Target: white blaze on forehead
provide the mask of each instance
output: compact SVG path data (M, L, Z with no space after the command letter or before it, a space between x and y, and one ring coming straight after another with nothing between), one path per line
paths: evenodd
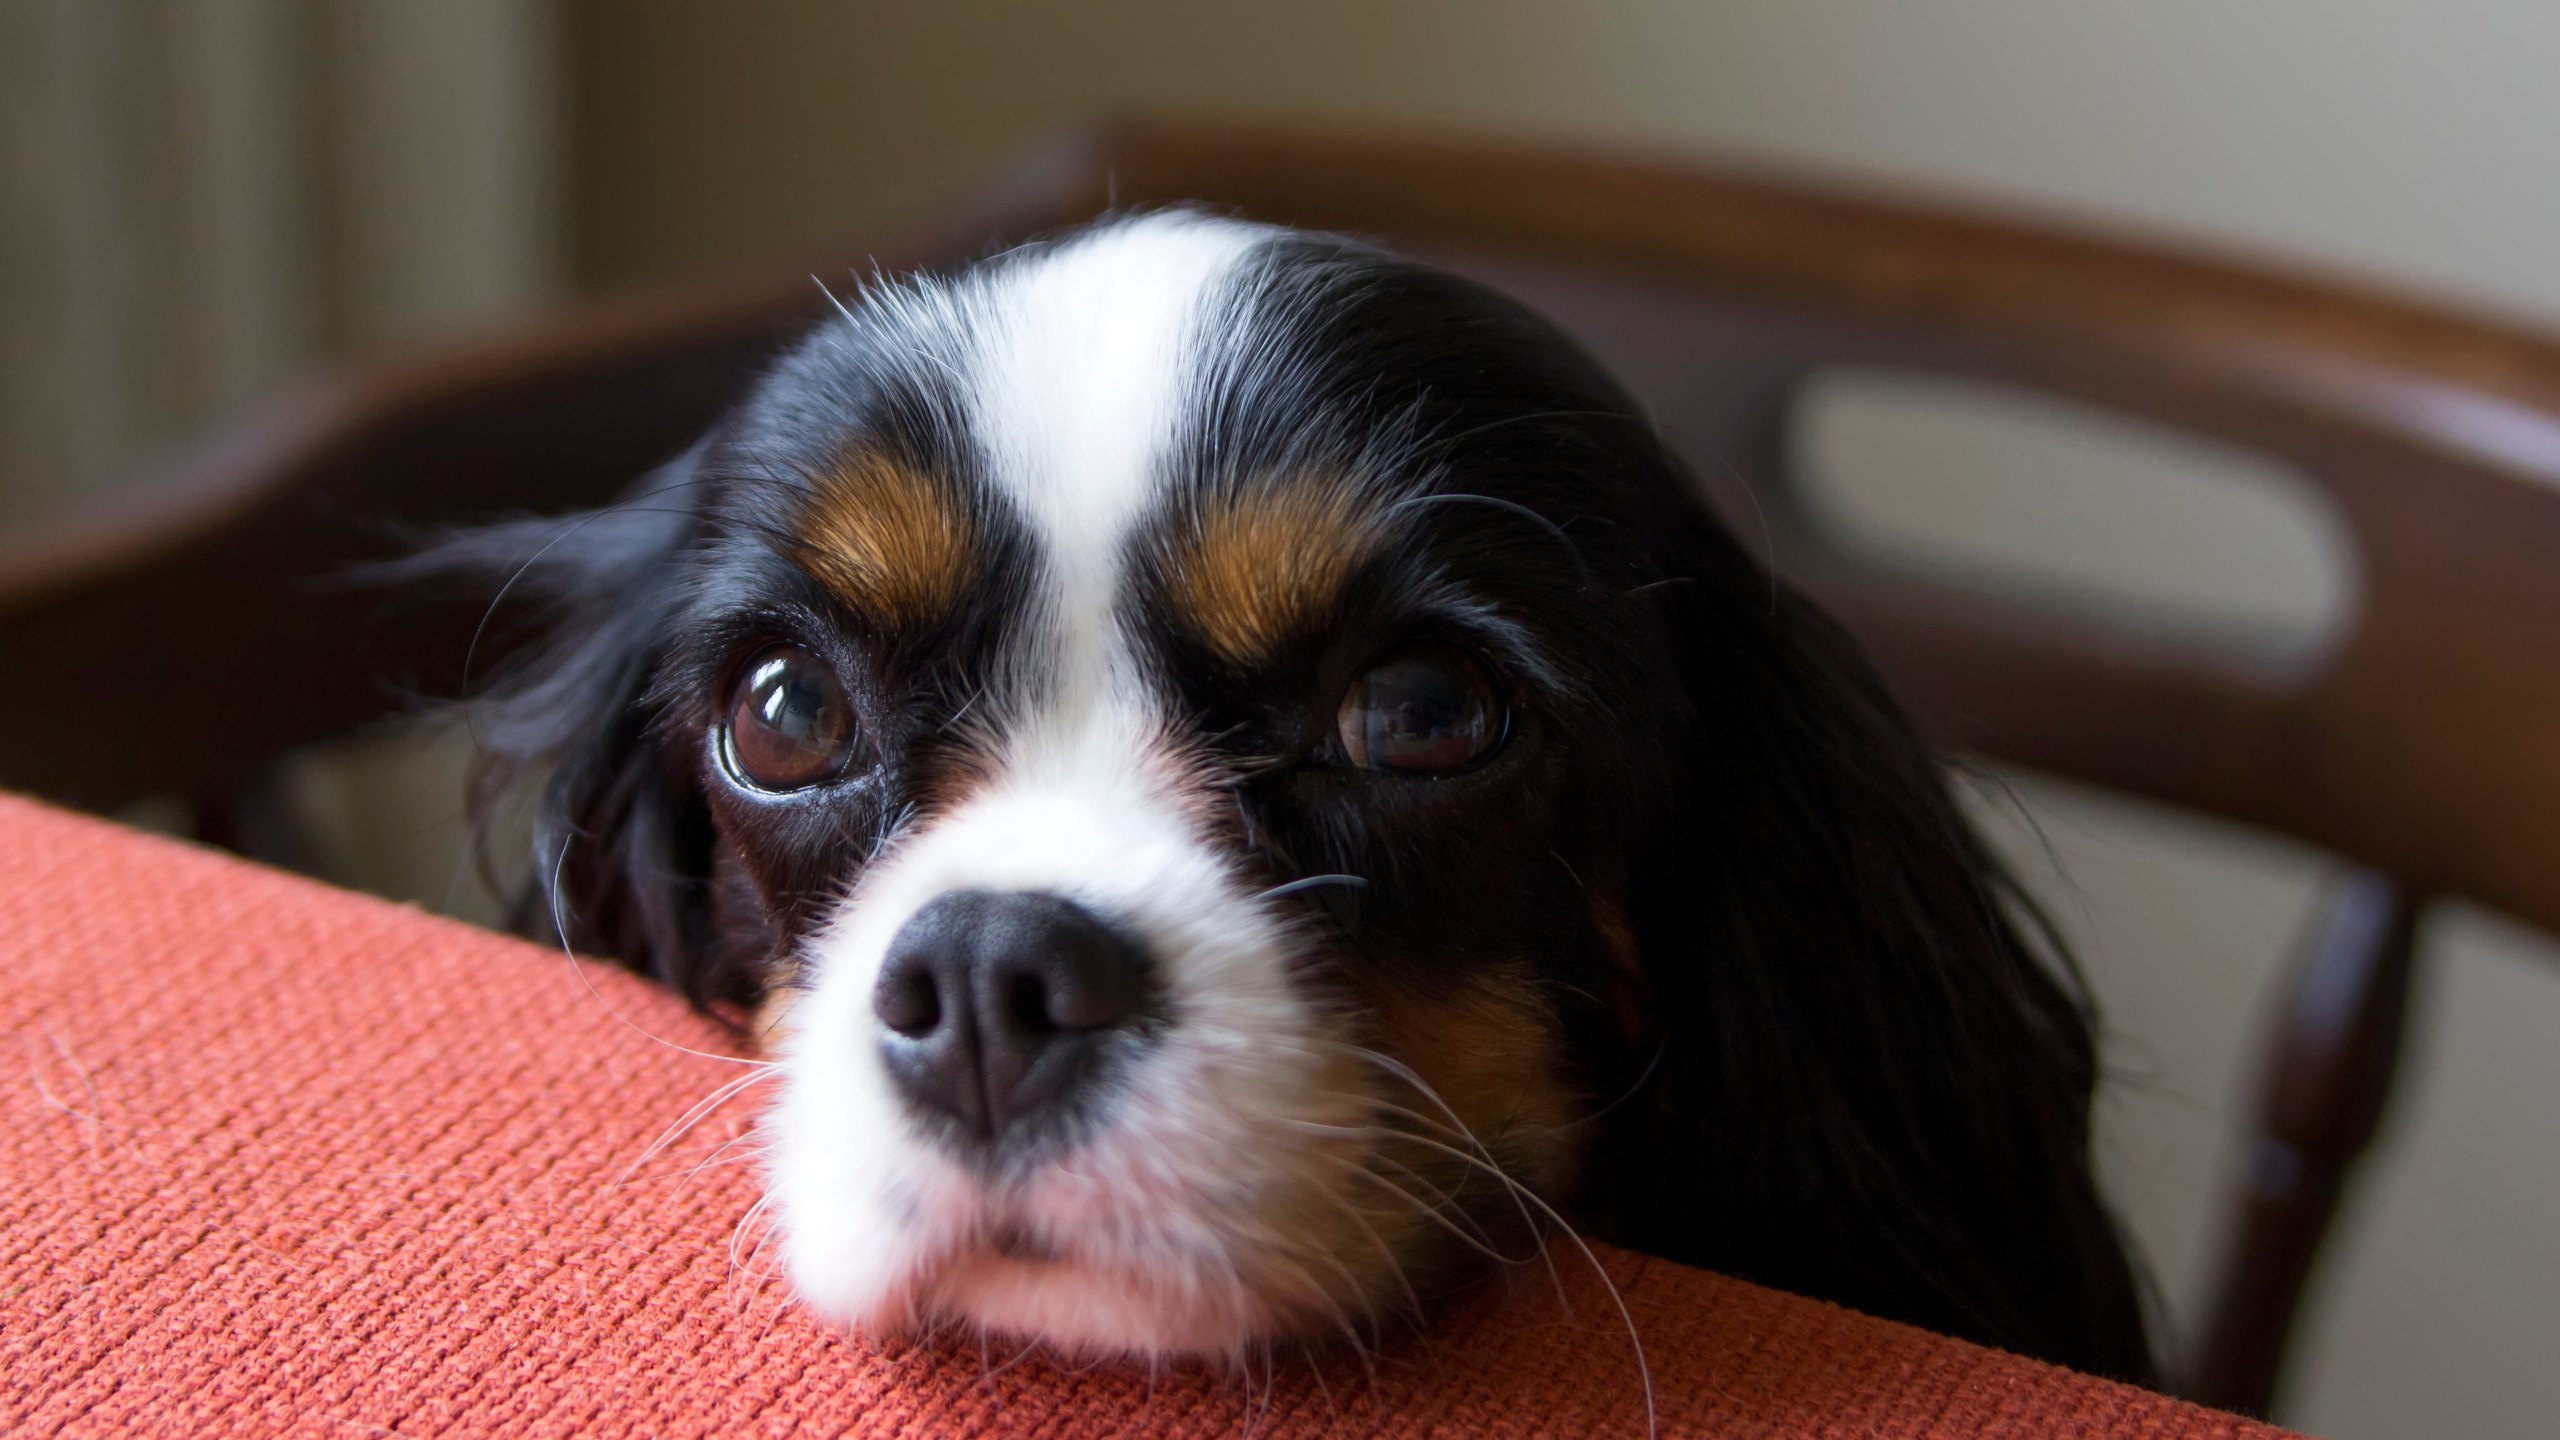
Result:
M1126 541L1156 495L1162 458L1181 414L1197 326L1226 279L1267 233L1256 226L1171 213L1119 224L998 272L983 298L983 319L975 329L973 417L986 449L991 481L1017 502L1045 559L1060 631L1062 677L1078 689L1110 663L1110 617Z

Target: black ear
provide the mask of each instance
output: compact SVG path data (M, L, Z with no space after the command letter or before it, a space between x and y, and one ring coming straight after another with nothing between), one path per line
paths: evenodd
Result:
M495 875L520 874L515 921L524 932L612 958L669 983L704 1008L752 1000L754 967L733 963L709 945L713 832L693 758L671 742L649 689L686 591L684 564L701 531L692 479L698 450L652 474L615 506L581 514L514 521L450 535L405 568L477 578L492 591L490 627L523 627L531 635L464 711L480 753L471 779L473 811L485 866ZM516 842L494 819L517 796L532 800L529 855L492 853Z
M2135 1278L2089 1172L2089 1114L2096 1072L2090 1007L2072 964L1953 802L1942 767L1845 630L1757 566L1700 509L1671 541L1666 573L1694 578L1653 591L1675 647L1685 721L1676 803L1635 876L1630 913L1661 1034L1658 1073L1603 1144L1628 1239L1640 1248L2088 1371L2148 1383L2153 1377Z

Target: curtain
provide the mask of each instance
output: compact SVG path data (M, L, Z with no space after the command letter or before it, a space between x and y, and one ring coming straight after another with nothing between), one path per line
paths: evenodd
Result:
M548 0L0 0L0 527L66 504L160 448L188 437L318 368L517 317L554 294L560 241L554 25Z

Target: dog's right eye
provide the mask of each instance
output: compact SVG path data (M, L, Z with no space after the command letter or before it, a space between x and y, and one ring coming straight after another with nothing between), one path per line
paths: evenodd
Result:
M857 733L853 709L840 681L831 668L805 648L776 644L755 654L737 673L723 728L722 754L733 776L758 789L780 793L807 788L842 774L852 758Z
M1483 666L1464 652L1447 645L1420 645L1397 651L1375 662L1353 685L1340 704L1337 720L1338 740L1345 758L1357 768L1413 774L1447 774L1469 767L1493 751L1502 742L1508 719L1498 691Z

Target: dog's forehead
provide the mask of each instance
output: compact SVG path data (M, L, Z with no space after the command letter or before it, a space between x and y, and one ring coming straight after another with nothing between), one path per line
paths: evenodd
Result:
M1481 588L1521 590L1586 573L1585 537L1546 517L1580 515L1616 474L1642 469L1636 412L1563 337L1492 292L1349 242L1185 212L1123 219L942 278L884 283L792 360L750 418L764 473L794 474L779 530L790 558L856 615L897 633L953 638L995 679L1032 682L1178 646L1182 675L1258 675L1303 639L1388 602L1483 612Z
M856 342L832 358L863 369L834 448L793 465L807 483L789 529L794 559L858 614L918 624L968 604L994 550L1013 542L1008 562L1034 573L1035 610L1065 624L1062 649L1090 654L1141 567L1151 579L1148 597L1226 657L1248 663L1322 602L1378 540L1379 488L1354 429L1310 402L1326 364L1309 340L1309 319L1344 268L1290 245L1291 232L1178 212L1127 219L1049 247L1013 253L948 280L881 290L852 321Z
M1069 608L1090 609L1114 579L1131 534L1158 502L1205 323L1269 230L1195 215L1167 214L1121 221L1054 244L1016 251L948 278L884 284L845 314L843 331L824 331L768 388L752 424L761 471L794 476L784 537L789 556L853 612L887 625L923 628L971 602L999 547L1070 590Z
M1199 391L1198 378L1216 351L1234 340L1226 330L1235 289L1271 231L1182 213L1121 223L1049 252L994 268L980 284L968 397L989 483L1020 512L1055 572L1075 583L1110 584L1135 530L1158 505L1172 474L1167 462Z

